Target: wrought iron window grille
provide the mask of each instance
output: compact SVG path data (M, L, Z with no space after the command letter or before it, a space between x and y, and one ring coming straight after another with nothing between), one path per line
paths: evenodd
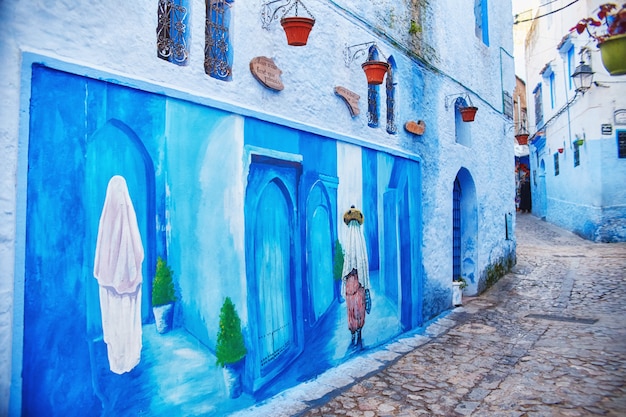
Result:
M205 37L205 58L204 62L205 72L212 77L221 80L232 80L232 58L229 32L230 20L230 9L234 0L206 0Z
M157 56L162 59L180 65L186 65L189 57L189 49L187 43L187 27L188 11L181 0L159 0L158 5L157 42Z

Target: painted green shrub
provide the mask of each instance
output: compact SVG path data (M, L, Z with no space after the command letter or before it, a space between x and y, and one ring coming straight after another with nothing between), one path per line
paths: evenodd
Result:
M333 276L335 280L341 280L343 271L344 259L344 254L342 246L339 240L336 240L335 245L333 265Z
M247 353L241 328L241 321L231 300L230 297L226 297L220 311L220 315L219 328L217 338L216 349L217 365L222 366L239 362Z
M175 290L173 280L173 271L161 257L158 256L155 276L152 289L152 306L159 306L171 303L176 301Z

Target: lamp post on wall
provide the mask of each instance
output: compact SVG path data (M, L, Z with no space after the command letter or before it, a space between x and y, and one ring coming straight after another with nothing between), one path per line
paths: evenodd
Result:
M574 72L571 76L574 82L576 89L576 93L580 92L584 95L587 90L591 87L593 80L594 73L592 70L591 66L587 64L581 58L580 64L576 68Z

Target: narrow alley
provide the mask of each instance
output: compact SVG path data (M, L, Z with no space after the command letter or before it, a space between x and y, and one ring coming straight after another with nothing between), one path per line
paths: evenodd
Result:
M463 305L419 331L344 364L267 402L237 414L279 416L299 415L308 417L335 416L526 416L626 416L626 331L624 298L626 294L626 244L592 243L525 213L517 217L517 266L490 289L477 298L465 298Z

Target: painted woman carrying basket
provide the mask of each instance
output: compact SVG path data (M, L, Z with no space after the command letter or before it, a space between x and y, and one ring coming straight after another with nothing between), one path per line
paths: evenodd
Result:
M342 285L342 295L346 300L348 319L348 327L351 333L353 345L361 345L362 341L361 332L365 322L365 315L370 312L371 307L368 256L362 226L364 218L362 213L353 206L344 215L343 219L348 228L344 246L344 259Z

